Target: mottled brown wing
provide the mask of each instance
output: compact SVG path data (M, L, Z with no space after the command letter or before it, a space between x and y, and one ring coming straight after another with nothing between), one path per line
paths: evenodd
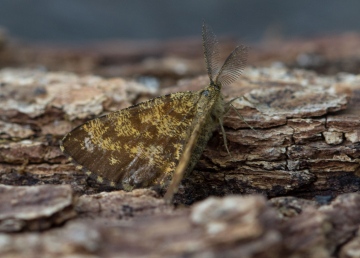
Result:
M119 111L91 120L76 128L63 138L62 147L64 153L72 157L73 161L78 164L90 175L98 177L99 181L106 179L126 190L139 187L159 186L165 187L171 179L185 145L191 134L193 120L197 112L196 107L200 96L200 92L182 92L159 97Z

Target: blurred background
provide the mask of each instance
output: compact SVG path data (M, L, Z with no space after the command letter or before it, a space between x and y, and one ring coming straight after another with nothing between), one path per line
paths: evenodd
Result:
M230 0L226 1L214 0L183 1L163 0L152 1L140 0L122 1L106 0L102 1L86 0L39 0L35 1L17 0L2 0L0 4L0 25L6 28L12 36L26 40L43 41L60 41L73 42L119 38L126 39L167 39L177 37L199 36L200 26L203 20L210 24L219 35L231 35L242 38L247 41L258 41L274 33L278 36L289 37L305 37L317 35L332 34L347 31L358 31L360 27L359 16L360 2L355 0L340 1L336 0L318 1L305 0L301 1L265 0Z
M232 0L225 1L215 0L182 1L164 0L150 1L140 0L124 1L64 0L60 1L48 0L27 1L23 0L1 0L0 5L0 67L41 67L50 70L61 70L79 73L92 73L107 77L119 76L135 78L146 76L156 78L163 85L171 85L180 78L194 77L205 72L201 46L201 24L205 20L218 35L223 55L227 55L239 43L251 46L248 64L261 66L280 63L292 68L310 69L323 74L335 74L339 72L360 73L360 24L359 20L360 2L353 0L342 1L334 0L321 1L245 0L236 1Z

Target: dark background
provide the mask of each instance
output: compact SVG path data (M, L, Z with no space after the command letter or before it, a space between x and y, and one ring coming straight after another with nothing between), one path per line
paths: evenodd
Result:
M316 1L312 0L293 1L279 0L243 0L239 1L209 0L186 1L162 0L153 1L143 0L117 1L113 0L15 0L0 0L0 26L4 27L12 37L25 40L38 41L67 42L80 42L112 39L116 38L129 39L163 39L175 37L199 36L201 24L203 20L210 24L218 35L233 35L248 41L259 41L268 36L274 36L287 38L334 34L347 31L360 31L360 1L356 0L341 1L337 0Z

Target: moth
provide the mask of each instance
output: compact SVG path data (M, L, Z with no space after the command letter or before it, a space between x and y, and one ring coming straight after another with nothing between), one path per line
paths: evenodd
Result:
M205 89L195 92L181 92L161 96L109 114L90 120L74 129L65 136L61 142L60 148L76 165L88 175L94 177L100 182L107 181L111 186L130 191L135 188L144 188L149 187L162 190L167 189L164 199L171 201L182 179L193 170L213 132L220 126L226 149L229 153L223 123L224 114L230 109L232 100L226 103L221 92L221 88L234 82L240 75L246 63L247 55L247 47L239 46L234 49L221 66L219 58L218 42L210 27L204 23L202 27L202 34L203 50L210 83Z

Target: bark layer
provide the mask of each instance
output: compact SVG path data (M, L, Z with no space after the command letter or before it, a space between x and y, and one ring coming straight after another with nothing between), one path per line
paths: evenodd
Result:
M243 119L232 108L224 119L225 130L231 156L227 154L220 132L215 132L193 173L184 180L175 201L180 204L189 204L207 198L191 207L166 205L158 194L150 190L99 192L112 189L94 182L68 162L59 149L58 142L66 132L90 118L111 111L117 110L153 96L154 92L141 84L119 79L105 79L94 76L78 76L67 73L53 73L36 70L24 70L8 69L0 71L0 176L2 197L0 201L0 255L11 257L26 257L74 255L112 257L117 255L130 256L178 256L186 254L191 256L268 257L350 257L358 249L359 205L359 189L359 120L358 106L360 78L354 75L321 76L314 73L277 67L248 68L238 83L224 89L226 100L239 96L245 96L233 102ZM175 87L163 90L155 95L165 94L171 91L194 90L204 88L208 81L204 76L192 80L182 81ZM216 195L221 196L231 194L254 194L249 196L207 197ZM269 202L264 196L273 197Z

